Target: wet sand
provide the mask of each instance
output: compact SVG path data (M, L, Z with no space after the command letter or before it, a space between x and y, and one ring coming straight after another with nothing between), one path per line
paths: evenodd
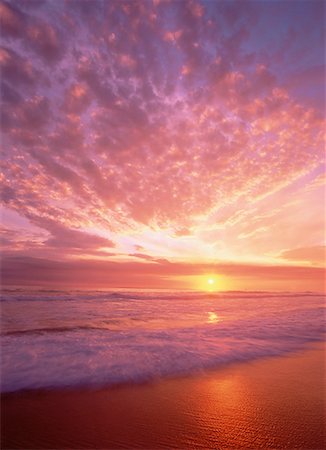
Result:
M155 449L162 448L197 449L256 448L322 449L326 446L325 414L325 344L319 344L302 352L252 362L240 363L201 375L185 378L165 380L150 384L128 386L94 391L76 391L34 392L2 395L2 448L38 449L42 448L63 449L101 449L132 448Z

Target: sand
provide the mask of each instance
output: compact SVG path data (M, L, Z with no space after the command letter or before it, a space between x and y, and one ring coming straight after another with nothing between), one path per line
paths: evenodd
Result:
M149 384L128 386L94 391L75 391L35 392L3 395L2 400L2 448L36 449L40 448L67 449L100 449L133 448L153 449L166 448L194 449L259 448L320 449L325 448L325 346L320 344L304 351L247 363L241 363L200 375L184 378L165 380Z

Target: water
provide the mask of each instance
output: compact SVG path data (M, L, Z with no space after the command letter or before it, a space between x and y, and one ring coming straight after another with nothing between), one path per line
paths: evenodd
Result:
M17 290L2 292L1 309L2 314L1 391L8 392L30 389L80 387L96 387L127 383L134 383L179 375L186 375L217 367L223 364L260 358L300 349L308 343L325 339L325 307L324 296L310 293L295 294L234 292L230 293L157 292L42 291L28 292Z

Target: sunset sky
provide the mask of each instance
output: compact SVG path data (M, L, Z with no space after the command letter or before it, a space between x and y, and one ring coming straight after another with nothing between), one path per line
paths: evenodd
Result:
M321 1L98 1L57 1L19 0L0 4L2 47L0 52L2 105L2 183L3 283L9 286L32 286L88 288L112 288L117 287L206 289L208 277L214 279L214 289L321 290L323 286L323 266L325 254L324 209L324 163L325 53L324 38L325 4Z

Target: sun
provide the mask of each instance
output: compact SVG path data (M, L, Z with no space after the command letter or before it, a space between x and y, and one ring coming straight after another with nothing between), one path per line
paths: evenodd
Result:
M228 281L224 275L211 273L202 274L197 276L192 276L192 282L195 290L200 290L200 291L213 293L225 290L229 287Z
M216 290L216 278L211 276L207 278L206 281L207 284L205 285L207 286L206 289L207 290L210 292L212 292Z

